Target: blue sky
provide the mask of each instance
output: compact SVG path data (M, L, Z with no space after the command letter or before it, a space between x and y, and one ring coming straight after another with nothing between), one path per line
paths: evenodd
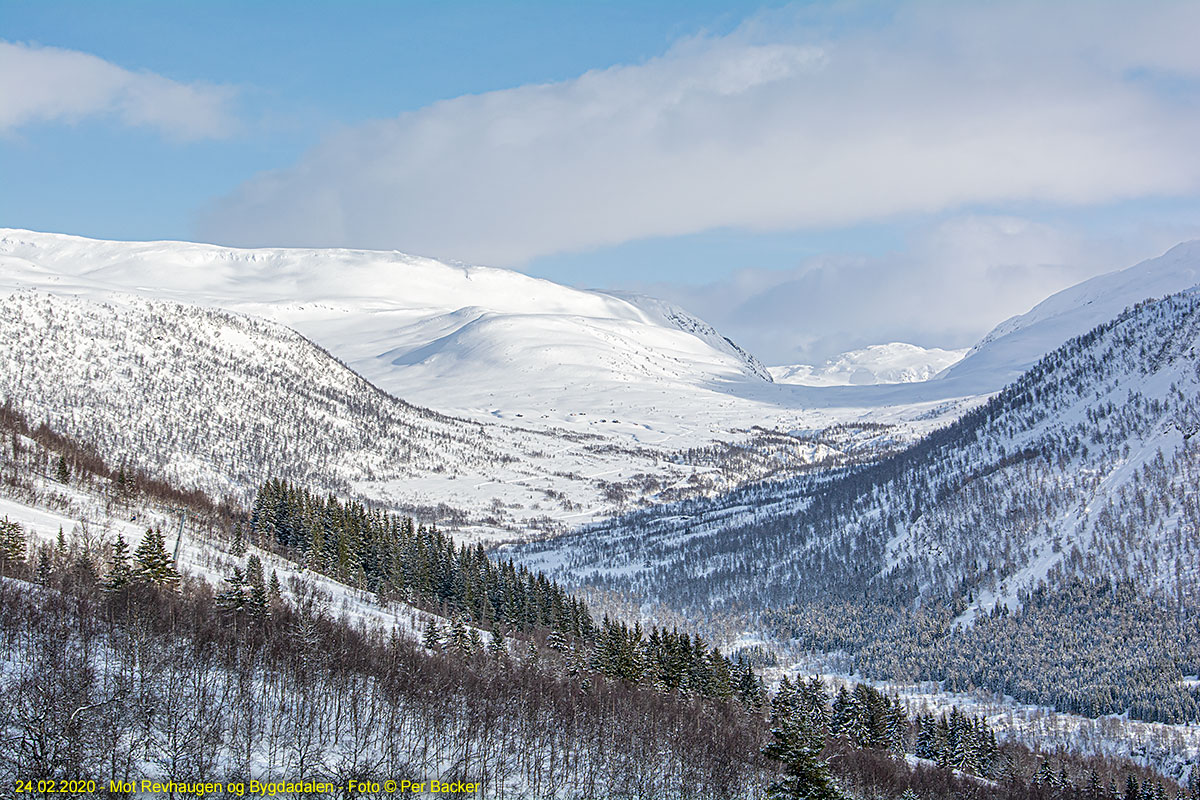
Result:
M685 304L773 363L819 359L852 347L897 339L927 346L964 347L997 322L1072 282L1148 257L1200 232L1200 59L1189 34L1200 24L1197 4L1054 3L952 4L639 2L105 3L0 0L0 225L116 239L191 239L238 245L345 246L390 249L508 267L579 286L648 291Z
M200 81L236 87L237 132L227 137L178 142L148 131L114 125L102 116L24 126L0 139L0 167L13 190L0 194L0 215L6 225L119 239L194 238L196 214L205 201L229 191L261 170L285 167L337 127L418 109L442 99L522 85L568 79L594 68L641 60L664 51L675 39L703 30L726 31L761 6L697 2L625 3L367 2L103 2L0 1L0 38L9 42L30 43L90 53L131 71L146 71L185 83Z

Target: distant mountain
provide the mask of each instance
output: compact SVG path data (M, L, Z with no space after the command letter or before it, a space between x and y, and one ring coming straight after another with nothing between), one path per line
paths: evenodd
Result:
M703 322L664 301L575 289L507 270L445 263L394 252L296 249L236 249L178 242L110 242L16 230L0 230L0 289L36 289L65 295L114 291L225 308L270 318L312 338L382 389L420 404L457 412L510 414L537 411L563 417L575 412L621 416L613 403L632 409L642 405L648 391L706 388L723 381L770 382L770 375L757 360Z
M907 383L927 381L962 358L968 350L947 350L935 348L925 348L905 343L895 342L872 346L840 354L819 365L794 365L770 367L770 373L777 382L809 386L839 386Z

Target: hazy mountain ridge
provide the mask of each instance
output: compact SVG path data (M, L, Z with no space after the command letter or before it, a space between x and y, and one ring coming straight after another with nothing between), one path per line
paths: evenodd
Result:
M900 342L873 345L837 355L818 365L801 364L769 367L771 374L779 382L810 386L865 385L920 382L929 380L962 358L968 350L948 350L937 348L927 348Z
M1160 256L1146 260L1127 268L1100 275L1056 293L1040 303L1028 312L1003 321L981 339L959 362L938 377L974 386L999 380L1005 383L1014 380L1046 354L1071 338L1080 335L1115 317L1128 307L1148 299L1165 297L1200 284L1200 240L1180 243Z

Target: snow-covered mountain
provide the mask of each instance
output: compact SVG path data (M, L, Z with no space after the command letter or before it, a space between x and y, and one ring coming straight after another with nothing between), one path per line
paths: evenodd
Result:
M1101 275L1056 293L1024 314L1013 317L997 325L958 362L945 371L940 378L957 384L964 393L993 391L1015 379L1043 356L1074 336L1078 336L1115 317L1128 307L1148 299L1159 298L1200 285L1200 240L1178 244L1161 256L1144 261L1128 268Z
M41 421L94 446L114 463L130 463L181 485L245 502L262 481L277 476L317 489L351 493L467 527L487 536L550 532L644 499L676 484L702 490L730 480L700 462L664 458L661 450L614 446L602 435L486 423L448 416L409 404L381 391L307 339L276 322L217 309L116 294L97 300L25 291L2 297L0 312L0 402L12 402L30 419ZM818 445L808 444L814 458L827 455Z
M380 388L416 403L460 413L510 415L539 412L565 418L576 412L621 416L618 406L635 407L650 391L709 386L724 381L771 381L768 372L751 356L703 322L664 301L574 289L507 270L443 263L393 252L286 249L243 250L178 242L127 243L0 229L0 287L88 295L118 291L245 312L278 321L314 339Z
M968 350L948 350L936 348L926 348L906 343L895 342L886 344L874 345L840 354L819 365L804 364L769 367L772 376L777 382L809 386L839 386L907 383L927 381L962 358Z
M105 301L115 293L220 308L271 320L298 331L384 391L417 405L476 421L600 436L621 447L685 450L745 440L752 426L781 432L819 429L867 418L901 426L896 435L911 439L960 407L941 405L952 394L932 392L911 396L888 386L813 387L771 383L771 375L758 360L703 321L672 304L644 296L578 290L506 270L443 263L393 252L296 249L237 249L178 242L110 242L63 235L0 229L0 291L28 290Z

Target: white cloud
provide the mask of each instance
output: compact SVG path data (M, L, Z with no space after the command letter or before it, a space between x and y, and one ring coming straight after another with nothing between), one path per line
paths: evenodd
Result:
M832 226L987 203L1030 200L1075 206L1135 197L1189 194L1200 189L1200 107L1189 100L1200 74L1200 52L1190 34L1200 28L1200 3L935 3L907 6L888 19L842 17L839 5L750 20L732 35L688 39L648 62L590 72L572 80L455 98L391 119L353 127L330 137L290 168L260 175L211 208L200 229L203 237L231 244L343 245L388 248L494 264L520 265L533 257L721 227L761 230Z
M1184 239L1200 237L1200 222L1185 226L1153 226L1096 235L1085 231L1006 216L965 215L928 226L915 235L906 251L875 257L822 255L788 270L741 270L722 280L701 286L651 283L638 287L641 291L675 301L707 321L770 364L819 363L833 355L872 344L903 341L929 347L968 347L1003 319L1024 312L1053 293L1098 274L1125 267L1161 253Z
M73 122L92 116L112 116L127 125L153 127L172 137L188 140L226 136L236 127L230 108L233 93L230 88L201 83L180 83L150 72L132 72L93 55L77 51L0 41L0 133L33 123L58 121Z

